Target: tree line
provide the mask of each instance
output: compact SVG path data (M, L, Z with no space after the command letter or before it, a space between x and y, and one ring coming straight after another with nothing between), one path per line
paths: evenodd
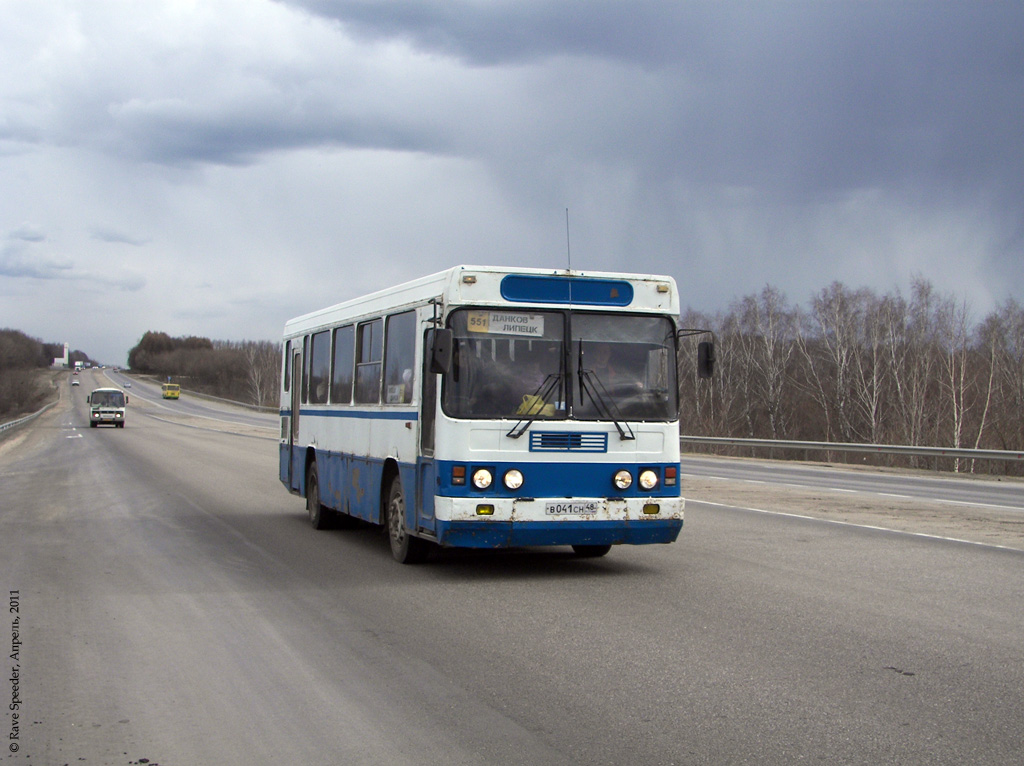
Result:
M63 356L64 343L46 343L15 329L0 329L0 421L14 419L20 415L34 412L41 408L50 399L50 387L41 381L39 371L50 367L54 359ZM73 365L75 361L92 363L87 354L77 350L69 353L69 362Z
M1024 308L1010 298L976 324L966 303L938 292L927 280L916 278L907 297L898 291L884 295L835 283L814 295L806 308L789 303L783 293L773 286L734 302L727 312L710 315L689 311L683 316L683 326L710 329L715 334L717 366L712 380L697 379L693 354L680 354L681 426L683 434L771 439L1011 450L1024 450ZM1021 474L1021 465L1007 462L978 466L950 459L943 462L942 468ZM877 461L893 464L932 465L928 459L878 456Z
M195 336L175 338L165 333L148 331L130 351L128 357L129 368L134 372L152 375L164 381L169 380L195 391L260 406L277 406L279 395L281 355L280 344L268 341L221 341Z

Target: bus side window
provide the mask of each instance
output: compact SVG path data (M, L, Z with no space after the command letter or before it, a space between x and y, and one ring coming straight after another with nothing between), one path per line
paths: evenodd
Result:
M355 402L362 404L376 404L380 402L381 365L383 332L383 320L377 319L359 324L357 334L355 394Z
M291 342L290 340L285 343L283 358L283 372L282 376L283 384L283 391L288 392L290 389L290 377Z
M308 402L307 396L308 392L309 368L309 361L310 357L309 350L309 336L304 336L302 343L303 347L302 358L301 402L304 404Z
M352 398L355 337L354 326L350 325L334 330L333 371L331 390L331 402L335 404L350 404Z
M387 317L386 344L384 363L384 380L385 404L406 404L411 402L414 382L416 317L413 311L397 314Z
M311 339L309 372L309 403L322 404L327 402L328 396L330 356L330 331L324 330L313 335Z

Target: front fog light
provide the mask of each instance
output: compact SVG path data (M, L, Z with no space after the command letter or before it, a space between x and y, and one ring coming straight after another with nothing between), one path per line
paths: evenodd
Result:
M641 472L639 478L639 483L642 488L646 490L653 490L658 484L658 476L656 472L648 469Z
M628 489L632 483L632 476L627 470L620 470L613 476L613 482L616 488L620 490Z
M507 489L512 490L518 490L523 485L524 479L523 474L517 469L512 469L507 471L503 480Z
M473 473L472 480L474 487L481 490L489 488L493 481L493 477L491 473L488 469L480 468Z

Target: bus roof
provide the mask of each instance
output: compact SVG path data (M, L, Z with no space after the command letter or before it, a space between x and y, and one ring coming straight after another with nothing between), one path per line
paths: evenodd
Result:
M446 307L472 305L517 305L548 308L600 308L636 312L652 312L677 317L679 313L679 298L675 280L669 276L611 272L461 265L337 304L290 320L285 324L284 337L294 337L328 325L393 311L441 297Z

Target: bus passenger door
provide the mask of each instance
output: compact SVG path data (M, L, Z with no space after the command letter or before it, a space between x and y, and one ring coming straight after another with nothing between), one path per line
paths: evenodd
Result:
M300 349L295 349L291 363L291 408L290 425L288 439L288 486L294 490L299 490L304 479L301 474L304 469L304 460L296 457L295 445L298 440L301 398L300 393L302 377L302 359Z
M422 374L421 406L419 419L420 431L419 458L417 462L417 528L431 531L435 531L434 500L437 485L434 452L437 388L438 376L430 371L430 362L433 337L432 331L428 330L425 335Z

